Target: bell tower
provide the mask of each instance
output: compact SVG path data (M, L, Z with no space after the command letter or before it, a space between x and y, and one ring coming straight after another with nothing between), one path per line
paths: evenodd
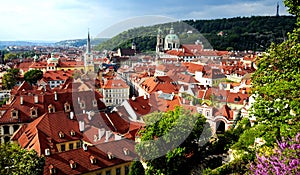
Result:
M164 39L162 31L159 27L158 30L157 39L156 50L156 54L159 54L164 51Z
M85 72L90 71L94 71L93 59L93 55L91 51L91 47L90 34L88 30L88 34L86 48L86 52L84 56L84 64Z

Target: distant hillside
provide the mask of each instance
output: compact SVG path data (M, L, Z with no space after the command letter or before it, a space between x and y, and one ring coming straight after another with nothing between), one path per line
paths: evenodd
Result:
M181 39L181 43L193 43L200 37L199 32L205 38L201 38L201 40L208 49L210 44L214 49L221 50L256 50L263 51L267 49L272 42L278 43L283 41L287 37L287 33L292 31L295 26L296 18L292 16L282 16L278 17L266 16L255 16L251 17L239 17L226 19L204 20L188 20L179 22L157 25L146 27L139 27L125 31L106 41L97 46L95 49L102 50L106 49L109 50L115 50L118 48L129 48L133 40L137 45L137 49L144 52L147 51L154 51L156 43L156 36L159 27L165 35L167 34L172 24L175 30Z
M87 41L87 39L75 39L71 40L65 40L57 42L54 44L61 46L69 46L78 47L86 45ZM94 38L96 39L91 39L91 45L98 45L104 41L108 40L108 38Z
M8 46L38 46L43 45L47 46L49 45L53 45L53 42L41 41L0 41L0 49L2 49Z

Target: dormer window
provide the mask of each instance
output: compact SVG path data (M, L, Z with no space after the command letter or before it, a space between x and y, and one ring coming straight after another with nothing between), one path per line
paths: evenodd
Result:
M92 156L91 154L90 159L91 164L96 164L97 160L94 156Z
M71 130L70 133L71 136L75 136L76 134L77 133L73 130Z
M30 109L30 114L32 118L34 118L38 116L37 113L37 108L33 107Z
M64 134L61 130L59 133L59 137L62 138L64 138Z
M12 109L11 112L11 116L13 119L17 119L18 117L18 110Z
M107 155L109 159L113 159L114 157L114 155L110 152L108 152Z
M54 113L55 111L55 109L53 105L51 103L48 107L48 112L50 113Z
M95 99L91 102L93 103L93 107L97 107L97 100Z
M64 104L64 108L65 112L70 112L71 110L70 104L67 102Z
M49 167L50 174L56 174L56 168L51 164Z
M85 109L85 101L82 100L80 103L80 107L81 109Z
M127 148L123 148L123 151L124 155L129 155L129 149Z
M71 160L69 161L71 169L75 169L76 167L76 162L73 160Z
M234 97L234 102L239 102L241 99L239 96L235 98Z

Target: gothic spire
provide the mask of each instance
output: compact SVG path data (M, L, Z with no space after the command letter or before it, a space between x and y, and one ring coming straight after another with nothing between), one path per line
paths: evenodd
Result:
M87 48L86 53L89 53L87 54L91 53L91 49L90 38L90 34L88 29L88 33L87 44Z

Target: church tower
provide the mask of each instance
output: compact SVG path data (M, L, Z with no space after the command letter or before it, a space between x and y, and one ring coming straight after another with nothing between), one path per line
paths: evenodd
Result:
M170 29L170 31L168 35L166 35L164 43L164 48L165 52L167 50L174 50L179 48L180 46L180 40L177 34L175 34L175 29L174 31L173 24Z
M90 35L90 34L88 30L88 35L86 47L86 52L84 56L84 62L85 72L90 71L94 71L93 59L93 55L91 51Z
M160 28L158 30L157 39L156 50L156 54L159 54L164 51L164 41L163 34Z

